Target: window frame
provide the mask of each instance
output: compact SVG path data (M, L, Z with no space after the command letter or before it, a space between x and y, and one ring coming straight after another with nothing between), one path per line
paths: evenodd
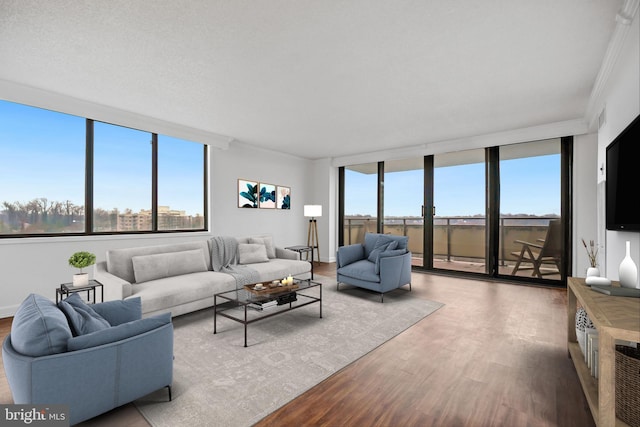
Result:
M209 216L209 199L208 195L209 183L208 161L209 157L209 148L207 144L202 144L203 192L202 198L203 216L203 228L173 229L158 229L158 133L133 128L103 121L85 118L85 162L84 185L84 208L85 223L83 232L47 233L30 233L0 234L0 240L46 237L67 237L88 236L121 235L167 234L184 233L208 232ZM94 126L95 122L122 127L149 133L151 137L152 149L151 161L152 165L151 176L152 185L151 196L152 226L150 230L106 231L93 231L94 225ZM18 105L27 105L8 101L2 101ZM47 110L54 112L59 113L53 110ZM42 108L29 106L33 108ZM198 141L189 141L196 143Z

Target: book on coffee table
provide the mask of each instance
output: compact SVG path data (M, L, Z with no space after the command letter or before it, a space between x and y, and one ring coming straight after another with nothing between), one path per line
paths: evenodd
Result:
M267 301L256 301L249 304L249 307L258 310L262 310L270 308L275 307L279 304L277 300L269 300Z

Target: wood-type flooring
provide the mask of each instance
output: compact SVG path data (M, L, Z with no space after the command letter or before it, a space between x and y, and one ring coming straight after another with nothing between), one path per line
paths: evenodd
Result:
M572 364L567 355L566 290L516 285L415 273L412 277L412 297L443 302L445 306L260 421L255 427L286 426L478 426L539 426L586 427L595 426ZM149 426L132 403L85 422L82 426ZM3 368L0 372L0 404L13 403ZM317 263L315 273L334 277L336 264ZM11 319L0 319L0 339L10 332Z

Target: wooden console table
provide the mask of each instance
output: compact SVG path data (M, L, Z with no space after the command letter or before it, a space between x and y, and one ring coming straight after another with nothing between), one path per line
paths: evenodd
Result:
M627 426L622 420L616 418L615 409L615 339L640 342L640 298L611 296L593 291L585 283L583 278L569 277L568 282L568 348L569 356L573 362L596 425L600 427ZM582 306L598 331L599 357L598 365L599 379L594 379L591 375L577 341L575 326L576 301ZM613 286L619 286L619 282L613 282Z

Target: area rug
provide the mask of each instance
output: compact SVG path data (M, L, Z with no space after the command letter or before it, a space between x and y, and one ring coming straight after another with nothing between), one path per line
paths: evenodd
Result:
M142 415L154 426L250 426L320 382L387 341L444 305L440 303L416 298L412 293L401 289L386 294L381 304L378 294L346 286L337 292L335 279L315 276L323 285L322 320L317 303L248 325L248 347L244 347L243 325L218 316L218 333L213 335L213 311L208 309L175 318L173 400L168 402L166 390L161 390L135 402Z

